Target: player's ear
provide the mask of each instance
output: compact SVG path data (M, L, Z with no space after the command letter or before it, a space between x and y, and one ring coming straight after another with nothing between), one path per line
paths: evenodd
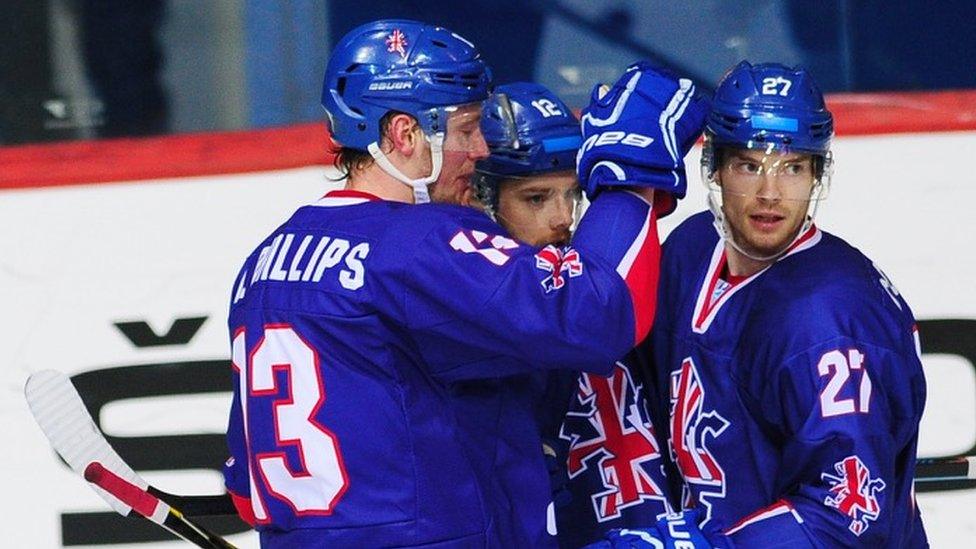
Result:
M418 144L418 140L422 137L422 133L416 120L410 115L401 113L393 116L390 120L384 136L384 142L388 144L390 151L388 152L396 151L405 156L410 156Z

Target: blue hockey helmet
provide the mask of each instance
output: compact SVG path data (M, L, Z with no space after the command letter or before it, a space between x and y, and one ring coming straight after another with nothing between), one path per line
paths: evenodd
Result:
M810 74L802 68L791 68L775 63L762 63L754 66L743 60L724 76L715 92L711 109L706 126L706 136L714 147L726 146L754 149L776 150L824 156L828 154L833 133L833 118L826 108L823 96Z
M367 23L352 30L341 39L333 51L324 77L322 103L329 115L330 130L334 140L344 147L365 150L380 139L380 120L390 112L407 113L416 119L427 136L445 132L450 107L486 100L491 79L490 71L473 44L450 30L415 21L390 19Z
M481 127L490 151L490 157L477 163L478 171L499 175L527 175L555 171L575 169L575 157L581 141L581 134L578 120L569 108L553 93L542 85L528 82L517 82L497 87L491 99L485 103L482 116Z
M578 120L566 104L547 88L537 83L517 82L497 87L489 100L485 102L481 122L481 128L490 151L489 157L476 163L477 174L473 181L477 197L491 214L497 208L498 186L504 180L575 169L575 158L582 139Z

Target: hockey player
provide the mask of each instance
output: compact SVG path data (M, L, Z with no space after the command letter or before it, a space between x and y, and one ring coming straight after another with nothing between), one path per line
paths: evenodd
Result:
M478 162L472 186L476 207L481 207L515 239L538 247L567 245L580 193L575 174L575 157L582 140L578 121L570 109L544 86L524 82L498 86L484 106L481 125L491 156ZM549 379L576 379L577 371L536 371L517 375L461 381L450 384L450 390L459 406L457 415L473 465L492 481L486 498L493 501L500 530L515 532L509 538L513 545L540 547L556 544L546 521L552 520L550 485L542 448L540 421L537 411ZM488 405L494 411L490 415L483 412Z
M581 191L576 179L575 159L582 141L579 122L565 103L544 86L534 83L520 82L498 86L483 110L482 127L491 155L477 163L477 172L473 180L474 194L479 204L516 239L534 246L568 245L571 228L577 216Z
M649 418L640 379L625 361L617 362L610 376L556 370L545 376L523 376L521 387L505 390L510 396L527 394L526 387L546 383L539 415L555 493L554 512L560 546L579 547L597 539L612 528L648 524L668 510L660 451ZM539 84L519 83L499 86L484 110L482 125L491 154L488 159L479 162L475 179L478 198L514 238L538 245L567 243L576 210L577 187L573 176L574 158L581 143L579 122L561 100ZM586 130L591 137L596 134L589 118ZM671 207L670 201L658 200L659 205ZM531 437L519 432L523 444ZM655 218L663 212L661 207L655 211ZM619 124L608 130L620 131ZM657 119L646 121L658 125Z
M579 547L602 537L610 529L652 523L668 511L660 448L649 419L640 373L624 361L618 361L609 377L568 371L554 371L542 376L525 375L496 381L506 396L505 414L525 413L527 407L517 399L532 400L544 382L547 389L538 411L556 498L554 508L559 544L564 547ZM576 207L572 164L581 140L579 122L560 99L539 84L519 83L499 86L484 108L482 126L491 155L478 163L475 181L476 195L489 212L517 239L539 245L567 242ZM496 479L516 498L526 502L540 495L537 487L530 487L510 470L495 470ZM532 434L501 427L509 448L522 447L523 462L532 462L538 446ZM482 425L480 432L489 432L509 422L495 421L493 425ZM480 390L484 382L468 385L464 390ZM670 208L671 202L661 200L660 205Z
M833 121L815 82L806 71L775 64L752 65L742 61L719 84L707 125L702 164L703 177L709 185L709 212L695 215L672 232L664 248L658 313L650 347L670 427L670 451L684 485L683 507L694 510L703 533L715 547L925 547L927 540L912 491L919 423L925 400L925 382L920 361L917 330L909 306L887 277L861 252L813 224L814 213L829 188L832 164L830 149ZM657 528L659 537L668 537L664 523Z
M471 431L504 439L503 448L518 449L522 459L497 460L487 455L499 488L506 493L514 509L530 510L550 501L546 485L526 483L529 463L541 468L539 433L543 435L544 451L556 494L553 510L559 545L578 547L599 536L587 537L583 533L595 528L593 497L608 501L609 515L620 515L615 507L616 495L607 495L605 472L634 461L646 461L651 475L661 476L659 454L649 450L640 460L634 451L642 449L629 435L617 440L611 427L607 444L593 444L592 431L603 427L598 423L605 417L610 427L618 409L604 394L603 388L615 384L644 411L643 397L632 385L620 384L624 366L617 364L612 375L613 382L601 376L568 371L539 372L490 381L504 399L499 411L500 418ZM567 244L578 209L579 188L575 177L575 158L582 141L579 120L555 94L537 83L516 83L498 86L483 110L482 126L491 155L478 163L474 184L479 202L516 239L539 246ZM590 468L574 466L572 480L566 474L570 433L577 435L581 442L571 455L583 453L594 456ZM576 405L565 441L559 440L559 432L571 401L581 397L594 407L583 415ZM619 503L628 516L648 517L647 513L638 513L633 501L625 496ZM621 452L621 443L627 447L623 465L616 459L603 460L599 450ZM479 380L457 388L464 391L484 391L486 380ZM664 497L644 504L656 507L648 515L652 520L662 512ZM583 396L579 387L596 388L600 397ZM529 431L535 409L539 426ZM631 523L610 520L607 528ZM624 492L629 496L628 477L624 477ZM659 477L653 485L664 486Z
M326 72L323 99L348 177L345 188L299 210L255 248L235 280L229 317L235 386L227 437L231 453L224 477L242 515L258 526L265 547L479 546L525 546L534 540L509 539L499 528L497 502L490 499L491 482L472 461L459 410L490 415L497 411L498 395L458 395L451 390L457 382L556 368L603 372L648 332L652 258L657 247L651 204L659 181L683 178L683 155L699 133L705 112L699 103L680 100L682 84L652 70L634 70L630 90L617 89L592 106L593 115L607 123L633 116L656 118L672 103L684 105L669 127L640 141L645 161L625 179L602 167L625 135L583 150L580 174L592 205L577 231L575 249L536 248L517 242L483 214L457 205L423 204L432 196L451 196L466 186L475 161L487 154L479 119L489 82L488 72L471 43L445 29L409 21L385 20L355 28L336 45ZM652 97L654 101L628 101L631 95ZM544 517L525 518L544 527Z

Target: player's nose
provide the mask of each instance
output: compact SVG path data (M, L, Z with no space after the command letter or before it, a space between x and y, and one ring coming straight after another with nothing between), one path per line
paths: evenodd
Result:
M572 211L573 212L572 205L567 203L560 203L555 210L550 218L550 228L557 230L566 230L572 225L573 219Z
M490 153L485 139L480 129L478 129L473 133L469 155L471 159L476 161L486 159Z
M761 174L760 185L756 194L757 198L764 201L779 201L782 196L781 182L777 173L767 173Z

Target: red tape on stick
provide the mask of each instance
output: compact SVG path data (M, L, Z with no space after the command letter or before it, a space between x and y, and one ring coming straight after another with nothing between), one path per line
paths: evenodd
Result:
M84 479L100 487L130 507L144 517L151 518L160 502L157 498L120 477L97 462L93 462L85 468Z

